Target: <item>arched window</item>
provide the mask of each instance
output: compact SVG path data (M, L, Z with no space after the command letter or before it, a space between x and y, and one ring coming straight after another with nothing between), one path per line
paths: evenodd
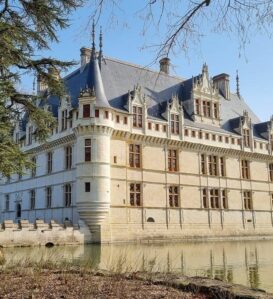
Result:
M19 203L17 203L16 208L16 218L21 218L21 204Z

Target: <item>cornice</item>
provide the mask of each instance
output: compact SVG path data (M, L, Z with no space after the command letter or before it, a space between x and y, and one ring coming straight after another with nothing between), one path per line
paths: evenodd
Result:
M235 149L225 148L216 146L200 144L201 143L195 143L187 141L170 139L162 137L149 136L145 135L141 135L134 133L127 132L118 130L114 130L112 136L115 139L121 139L134 142L144 142L150 144L155 144L159 145L164 146L176 147L180 149L184 149L197 152L207 152L214 153L219 155L236 157L239 158L243 158L253 160L258 160L269 161L273 162L273 156L265 154L259 153L247 152Z

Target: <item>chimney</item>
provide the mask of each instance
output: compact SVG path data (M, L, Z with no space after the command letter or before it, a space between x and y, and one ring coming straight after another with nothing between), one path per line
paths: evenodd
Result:
M214 85L225 98L225 99L229 100L230 98L230 92L229 79L229 75L224 73L218 75L213 77L213 81Z
M83 71L87 63L89 63L91 55L91 49L83 47L80 49L81 57L81 72Z
M164 57L166 58L163 58L159 61L160 65L160 72L162 72L166 74L169 74L170 63L170 59L168 57Z

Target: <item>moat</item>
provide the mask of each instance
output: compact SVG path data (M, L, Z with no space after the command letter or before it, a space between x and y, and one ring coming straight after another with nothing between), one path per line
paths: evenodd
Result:
M195 242L174 243L128 244L94 245L57 247L47 248L43 247L29 248L7 248L3 249L6 265L15 264L22 264L26 262L52 261L57 263L65 261L70 264L82 264L94 269L104 269L117 272L138 271L167 272L179 273L190 276L206 276L212 278L216 278L230 282L242 284L250 287L263 289L269 292L273 292L273 240L265 240L263 241Z

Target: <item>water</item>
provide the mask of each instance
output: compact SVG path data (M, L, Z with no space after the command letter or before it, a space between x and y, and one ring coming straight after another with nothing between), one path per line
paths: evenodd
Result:
M94 269L104 269L117 272L134 271L171 272L191 276L205 276L245 285L254 288L260 288L273 293L273 241L263 240L265 241L201 242L167 243L139 244L121 244L99 245L73 246L46 248L42 247L38 248L7 248L3 250L7 264L22 263L27 260L32 262L49 261L59 262L64 260L68 263L75 264L83 264Z

